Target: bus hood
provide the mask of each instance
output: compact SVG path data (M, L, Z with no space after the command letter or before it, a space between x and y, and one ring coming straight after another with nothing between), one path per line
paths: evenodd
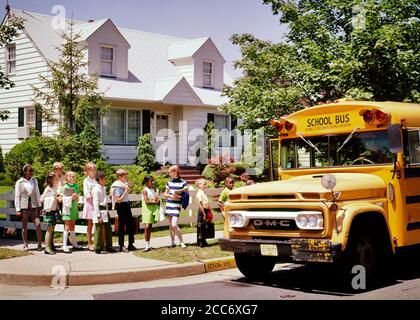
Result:
M263 183L238 188L231 191L228 195L243 195L242 199L260 199L260 200L273 198L282 199L298 199L301 197L305 199L309 199L307 196L311 194L312 199L314 199L314 194L320 194L319 199L331 199L331 190L325 189L320 182L324 174L313 174L296 177L285 181L279 181ZM382 197L386 197L386 185L382 179L372 174L350 173L336 173L335 176L337 183L333 191L339 193L338 201Z

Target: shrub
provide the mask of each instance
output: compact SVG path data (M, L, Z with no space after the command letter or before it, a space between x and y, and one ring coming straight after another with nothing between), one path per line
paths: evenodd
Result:
M13 147L11 151L5 155L5 169L11 179L15 181L21 177L21 173L22 167L26 164L31 164L34 169L34 176L41 185L44 181L46 174L52 170L52 164L57 161L63 162L66 171L72 170L79 174L83 172L83 168L86 163L92 161L92 162L103 161L103 157L100 152L100 147L99 140L92 126L86 126L85 130L78 134L74 135L60 136L55 138L35 135Z
M203 171L202 174L205 179L214 181L215 177L215 167L216 166L208 164L210 165L206 165L206 166Z
M0 173L0 186L13 186L15 185L15 181L12 180L8 174L3 172L4 173Z
M36 174L43 172L52 166L55 161L61 160L61 148L54 138L39 136L32 136L32 137L13 147L10 152L5 155L5 168L11 179L15 181L21 177L21 170L25 164L33 164L35 177L39 180Z
M147 172L151 172L156 169L156 160L155 152L153 148L152 143L151 141L152 137L150 133L149 133L140 137L137 147L137 158L136 160L138 165L144 168Z

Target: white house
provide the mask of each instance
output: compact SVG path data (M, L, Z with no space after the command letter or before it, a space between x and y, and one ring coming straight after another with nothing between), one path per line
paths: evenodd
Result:
M81 44L86 47L86 55L89 61L88 73L100 75L99 86L105 93L105 101L111 105L107 114L96 121L97 131L101 138L104 152L110 164L132 164L136 155L136 145L139 136L150 131L155 139L160 129L172 129L177 139L194 129L202 129L209 120L214 120L217 129L231 129L231 118L217 108L227 102L227 98L220 95L224 84L230 84L232 80L224 71L225 60L210 37L192 40L119 28L109 19L99 21L91 22L76 21L75 30L81 34ZM10 110L9 119L0 123L0 144L4 152L8 152L12 147L28 137L29 127L35 127L45 135L54 135L57 128L41 119L34 110L32 85L40 85L39 74L48 75L47 60L57 61L58 55L56 48L61 42L60 30L55 28L56 22L54 17L13 9L11 13L24 19L25 28L11 46L0 48L0 61L2 67L16 86L9 90L0 89L0 110ZM178 140L169 144L177 152L169 152L164 156L160 154L158 160L181 164L188 164L190 155L187 150L196 142L190 140L184 145ZM160 142L155 140L155 149L159 149Z

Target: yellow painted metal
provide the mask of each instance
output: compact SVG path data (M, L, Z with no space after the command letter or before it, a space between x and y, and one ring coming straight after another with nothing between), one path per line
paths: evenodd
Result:
M327 239L334 243L339 243L345 250L351 225L355 217L361 214L378 214L384 216L393 248L420 243L420 229L408 231L408 223L420 223L420 203L408 208L406 202L407 196L412 197L420 195L420 177L407 179L404 174L405 165L402 151L397 156L397 165L366 165L292 169L278 169L280 181L259 184L233 190L230 194L242 194L242 199L227 203L227 210L259 208L267 209L280 208L297 208L322 210L325 219L323 231L290 231L256 230L251 226L239 229L225 229L226 235L233 239L250 239L254 237L302 238ZM420 105L394 102L362 102L347 101L308 108L283 118L295 125L294 130L278 132L280 145L283 139L299 138L299 134L305 137L322 136L328 134L350 133L358 127L358 132L385 131L389 124L401 124L403 128L420 128ZM337 182L334 192L340 193L337 202L338 210L334 212L330 211L332 195L330 191L323 188L319 179L314 178L315 175L320 177L327 173L335 174ZM388 115L386 122L379 126L366 123L363 119L363 111L374 109L379 110ZM395 195L393 201L389 201L387 191L389 183L393 187ZM319 194L319 199L306 199L305 194ZM413 215L414 210L409 212L407 208L419 209L419 216ZM286 157L280 146L279 159ZM399 175L393 171L399 171Z

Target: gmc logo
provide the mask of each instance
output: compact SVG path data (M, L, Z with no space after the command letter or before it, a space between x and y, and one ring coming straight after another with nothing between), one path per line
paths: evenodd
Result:
M290 221L288 220L267 220L269 219L264 220L260 219L262 220L254 220L254 222L253 222L255 227L267 226L268 227L274 227L278 226L283 227L290 227Z

